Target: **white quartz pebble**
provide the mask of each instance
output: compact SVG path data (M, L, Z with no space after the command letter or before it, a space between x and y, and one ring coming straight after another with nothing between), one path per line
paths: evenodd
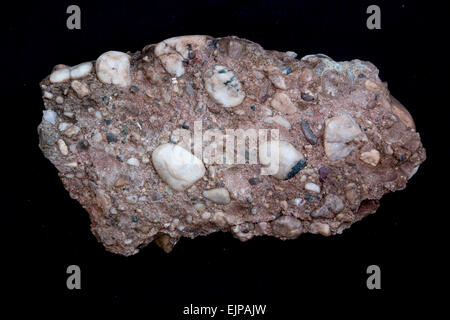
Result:
M58 143L58 147L62 155L68 155L68 148L64 141L65 140L60 139L56 142Z
M70 123L65 122L61 122L58 127L59 131L64 131L68 129L68 128L72 126L72 124Z
M330 160L335 161L344 158L352 152L356 147L350 143L359 138L365 139L365 136L354 119L348 115L341 115L326 120L326 124L324 138L324 148L326 154Z
M138 167L139 165L139 160L133 157L131 159L130 157L127 161L127 165L128 163L129 165Z
M380 153L378 150L374 149L370 150L371 151L361 153L360 158L361 161L375 167L379 163L380 157Z
M96 64L96 71L98 79L103 83L116 85L120 87L125 87L129 85L131 81L130 70L130 56L125 53L117 51L109 51L104 53L97 59Z
M203 191L203 196L208 199L216 203L221 204L228 204L230 201L230 196L228 190L225 188L217 188L213 189Z
M152 152L152 162L158 174L164 182L166 182L169 186L175 190L180 191L184 190L188 188L204 176L206 170L201 160L185 149L183 147L169 143L161 145Z
M290 178L290 175L294 176L298 171L294 173L292 170L300 161L304 161L303 166L306 162L304 155L299 151L291 144L285 141L278 141L278 162L277 159L277 154L276 143L272 141L268 142L262 142L259 147L259 158L262 165L266 167L270 167L275 169L272 175L277 178L282 180L285 179ZM274 148L274 153L272 153L272 148Z
M53 124L55 124L56 123L57 115L53 110L44 110L43 113L43 118L47 121Z
M275 109L283 113L288 114L293 114L293 113L297 112L297 108L286 93L282 92L277 92L271 102L271 106Z
M320 193L321 189L319 188L321 187L313 183L307 183L305 184L305 188L308 192L309 191L316 193Z
M66 67L67 68L63 68L53 71L50 76L50 82L54 83L58 83L66 81L70 79L70 69Z
M154 50L155 56L159 58L167 72L176 77L180 77L185 73L185 69L183 65L183 60L189 59L189 54L206 45L207 37L200 35L194 35L192 36L183 36L170 38L159 43Z
M235 74L232 70L224 66L216 65L213 69L206 72L204 76L205 87L210 96L218 103L225 107L234 107L240 104L245 98L245 94L242 88L239 80Z
M92 62L86 62L75 66L71 67L70 71L70 75L71 79L78 79L86 76L92 71L93 67L93 66Z

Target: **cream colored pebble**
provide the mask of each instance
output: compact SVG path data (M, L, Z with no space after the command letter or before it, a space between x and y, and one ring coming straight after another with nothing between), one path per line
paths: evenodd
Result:
M287 88L283 77L279 75L270 75L269 78L274 86L277 88L282 90L286 90Z
M294 114L298 110L297 108L286 93L280 91L276 93L271 102L271 106L275 109L283 113L288 114Z
M117 51L109 51L102 54L96 61L96 71L98 79L103 83L108 84L112 84L121 87L125 87L129 85L131 81L130 70L130 56L125 53Z
M58 83L66 81L70 79L70 68L66 67L67 68L63 68L53 71L50 76L50 82L54 83Z
M272 223L272 230L277 234L284 237L289 238L294 238L298 236L302 233L303 229L301 221L291 216L282 216L278 218L273 222Z
M185 149L177 145L168 143L161 145L152 152L152 162L158 174L164 182L166 182L169 186L175 190L180 191L187 189L197 181L203 177L206 171L202 161Z
M71 79L79 79L86 76L92 71L93 67L93 66L92 62L86 62L78 65L74 66L70 68L70 75Z
M315 222L310 225L310 231L313 233L318 233L325 236L329 236L331 234L330 230L330 226L328 224L317 222Z
M259 155L260 163L264 166L273 168L275 173L271 174L275 177L282 180L287 178L293 167L301 160L305 160L304 155L299 151L291 144L285 141L278 141L278 149L276 149L276 142L271 141L269 142L262 142L259 146ZM278 152L278 162L277 159L277 150Z
M131 159L130 157L127 161L127 165L128 164L132 166L138 167L139 165L139 160L133 157Z
M234 107L242 103L245 97L245 94L241 86L241 84L235 73L230 69L224 66L216 65L213 69L206 72L204 76L205 87L210 96L218 103L225 107Z
M372 166L377 166L380 160L380 153L378 150L374 149L370 150L371 151L361 153L360 158L361 161Z
M58 147L62 155L68 155L68 148L64 141L65 140L59 139L58 138L57 144L58 142Z
M170 38L165 40L161 42L156 46L154 50L155 56L159 58L167 72L176 77L180 77L185 73L185 69L183 65L183 60L188 59L190 51L205 46L207 41L207 37L202 35L195 35L191 36L183 36Z
M326 124L324 138L324 148L326 154L330 160L335 161L344 158L350 154L355 148L350 142L359 138L367 138L363 135L359 126L353 118L348 115L341 115L326 120Z
M308 191L316 193L320 193L321 189L319 188L321 187L316 184L312 183L306 183L305 185L305 189Z
M90 94L90 92L89 87L84 83L79 81L79 80L75 80L71 82L71 87L75 92L79 98L82 98Z
M68 137L76 136L80 131L80 128L77 126L73 125L68 128L69 129L64 130L63 134Z
M216 188L214 189L206 190L203 192L203 196L208 199L218 204L226 204L230 203L230 196L228 190L225 188Z

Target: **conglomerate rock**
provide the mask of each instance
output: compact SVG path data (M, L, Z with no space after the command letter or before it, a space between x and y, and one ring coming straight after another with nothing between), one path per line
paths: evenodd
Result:
M88 62L72 67L57 65L51 74L41 82L45 109L39 129L40 147L47 158L56 166L66 189L90 214L93 232L109 251L130 256L153 240L168 252L182 236L192 238L218 231L229 231L244 242L256 235L270 235L283 239L294 238L303 233L318 233L326 236L340 233L353 223L376 211L379 199L387 192L402 189L426 156L410 114L390 93L378 77L378 70L371 63L358 60L337 63L323 54L309 55L298 60L294 52L265 51L257 44L235 37L184 36L169 39L133 54L114 51L104 53L94 62ZM266 140L258 136L257 148L251 143L254 132L275 134ZM229 149L227 139L239 141ZM205 157L207 150L217 158ZM269 133L261 129L279 129ZM248 135L248 145L241 142ZM225 156L219 154L225 148Z

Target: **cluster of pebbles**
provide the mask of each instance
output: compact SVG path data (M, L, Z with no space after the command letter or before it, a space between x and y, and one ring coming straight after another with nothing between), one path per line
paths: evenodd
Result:
M355 222L376 211L379 199L387 192L403 189L425 159L425 152L410 114L389 92L385 83L380 81L376 67L370 63L358 60L336 62L322 54L308 55L298 60L294 52L265 51L259 44L235 37L183 36L165 40L133 54L114 51L105 52L94 62L87 62L73 67L58 65L41 83L45 108L39 129L40 148L57 169L66 189L90 214L92 231L108 251L130 256L153 240L168 253L182 236L191 238L219 231L228 231L243 242L257 235L269 235L284 239L297 238L301 233L338 234ZM179 139L194 136L200 122L200 133L222 133L225 139L230 128L243 134L249 130L278 129L279 139L259 143L258 150L245 145L245 163L222 161L207 161L193 151L192 139ZM264 150L277 150L279 155L278 167L270 174L261 174L274 163ZM203 139L200 146L205 150L213 142ZM214 141L215 146L223 147L222 141Z

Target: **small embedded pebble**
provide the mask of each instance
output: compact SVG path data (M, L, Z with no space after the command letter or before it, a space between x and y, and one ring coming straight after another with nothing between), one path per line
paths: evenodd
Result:
M110 133L107 133L106 136L108 143L110 143L117 142L117 138L114 134Z
M316 198L315 197L308 193L305 193L305 199L308 201L312 201Z
M68 129L64 130L64 134L65 136L70 137L77 135L79 133L81 129L77 126L73 125L70 125Z
M227 204L230 202L230 198L228 190L224 188L217 188L213 189L203 191L203 196L208 199L216 203L221 204Z
M324 167L320 167L318 172L319 174L319 178L321 182L325 181L325 180L330 172L330 168L323 166Z
M158 191L153 191L151 195L152 202L153 201L157 201L162 199L163 197L163 195Z
M319 186L313 183L306 183L305 185L305 189L312 192L319 193L320 193L321 190Z
M374 167L377 166L380 160L380 153L378 150L374 149L371 150L366 152L361 153L360 158L361 161Z
M62 155L68 155L68 148L64 141L61 139L60 139L57 141L59 149Z
M314 100L314 97L311 95L307 93L302 92L301 94L301 98L305 101L309 102Z
M43 119L44 119L49 122L53 124L56 124L57 114L52 110L44 110L43 113Z
M74 90L79 98L83 98L88 95L90 94L90 90L88 86L84 83L80 81L76 80L73 80L71 84L72 89Z
M139 90L139 88L135 86L131 86L130 88L130 92L135 93L137 93Z
M138 167L139 165L139 160L135 158L131 158L127 160L127 164L131 165L132 166Z
M317 136L314 134L310 127L310 125L308 121L303 120L302 119L301 124L302 131L306 139L310 144L315 145L317 144L318 140Z
M77 144L77 148L82 151L88 150L89 148L89 143L88 141L83 139L84 140L80 140Z

